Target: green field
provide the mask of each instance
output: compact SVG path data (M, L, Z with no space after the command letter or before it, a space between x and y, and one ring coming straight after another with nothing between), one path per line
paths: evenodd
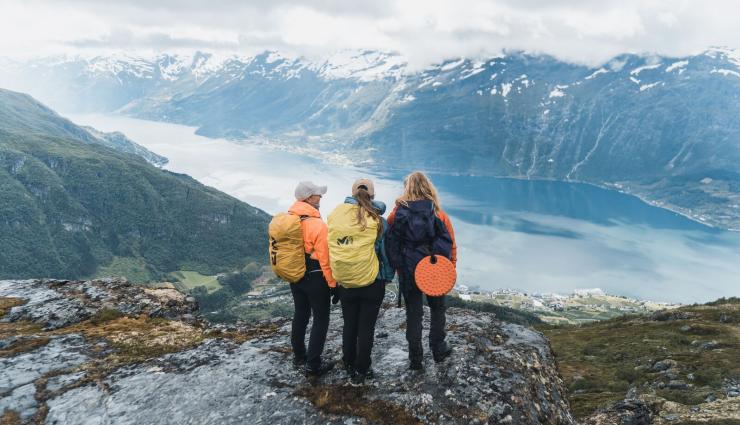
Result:
M174 285L180 292L187 293L192 289L199 286L205 286L209 293L215 292L223 287L218 281L217 276L213 275L213 276L204 275L193 271L183 271L171 272L170 275L178 280Z
M130 281L134 283L145 283L150 282L153 278L147 267L145 260L141 258L125 257L115 257L108 265L99 267L94 277L98 278L111 277L125 277Z

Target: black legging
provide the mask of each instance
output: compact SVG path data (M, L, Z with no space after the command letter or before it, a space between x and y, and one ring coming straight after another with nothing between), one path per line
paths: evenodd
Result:
M377 280L369 286L358 288L348 288L338 287L344 321L343 334L343 360L346 365L350 365L361 373L365 373L371 368L371 354L374 341L375 326L378 315L385 293L385 285L381 280Z
M321 363L321 355L323 351L329 324L330 302L329 288L320 268L318 270L307 272L303 279L296 283L290 285L293 297L295 309L292 325L291 340L294 355L299 358L306 357L308 367L317 368ZM305 345L305 336L307 325L313 313L313 324L310 333L308 351ZM315 267L309 267L310 271Z
M424 295L414 285L405 295L407 324L406 329L406 338L409 344L409 359L413 362L420 362L423 356L422 337L423 301ZM446 320L446 313L445 296L434 297L426 296L430 308L431 318L430 322L429 345L434 354L444 347L446 334L445 330Z

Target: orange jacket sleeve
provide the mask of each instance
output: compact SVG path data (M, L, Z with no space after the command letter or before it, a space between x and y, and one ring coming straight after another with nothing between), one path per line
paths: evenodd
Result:
M388 225L393 224L393 223L395 219L395 215L398 207L396 206L395 206L389 215L387 219Z
M451 260L456 266L457 256L457 249L454 231L451 221L446 213L445 214L442 210L438 211L438 216L443 222L452 240Z
M325 278L330 287L336 287L336 282L333 277L330 265L328 243L328 229L326 224L319 218L312 218L304 221L305 225L304 230L305 243L307 248L307 252L311 252L311 258L318 260Z

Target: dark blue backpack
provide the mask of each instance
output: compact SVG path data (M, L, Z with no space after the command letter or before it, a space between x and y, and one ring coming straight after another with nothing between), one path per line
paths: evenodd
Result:
M405 295L415 285L414 276L415 269L420 260L432 254L439 255L451 259L452 245L452 239L443 222L435 213L432 201L424 200L408 202L408 206L400 205L396 211L394 222L389 229L386 241L386 250L392 266L398 271L401 290Z

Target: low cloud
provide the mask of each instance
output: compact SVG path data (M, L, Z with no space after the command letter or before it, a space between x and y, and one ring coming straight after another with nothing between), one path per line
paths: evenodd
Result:
M562 59L595 66L620 53L654 53L677 56L696 53L711 46L740 47L740 26L736 25L740 4L727 0L698 2L685 0L567 0L555 2L544 0L354 0L308 0L299 2L284 0L212 0L207 2L191 0L163 0L156 2L137 0L106 2L87 0L5 0L0 18L0 55L7 56L100 50L130 50L167 51L177 49L217 50L250 53L266 49L286 50L294 54L321 55L344 49L376 49L401 53L416 67L454 57L488 56L507 50L522 50L553 55Z

